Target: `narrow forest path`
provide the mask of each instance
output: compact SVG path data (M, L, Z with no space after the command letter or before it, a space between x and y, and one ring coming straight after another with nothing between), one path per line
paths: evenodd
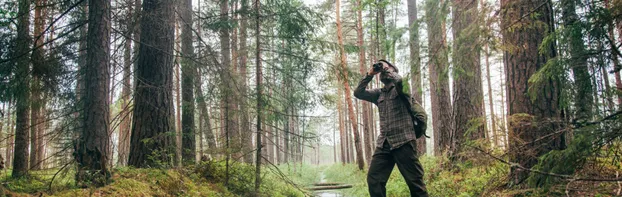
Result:
M340 197L343 195L336 189L333 189L329 190L317 190L313 192L313 196L318 197ZM327 183L326 176L324 173L324 171L321 171L319 183L315 184L316 185L322 185L322 183Z

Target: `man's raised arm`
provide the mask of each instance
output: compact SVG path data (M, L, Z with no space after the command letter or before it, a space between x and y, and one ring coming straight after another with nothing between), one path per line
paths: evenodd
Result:
M372 80L374 75L372 75L366 74L364 78L360 81L357 87L354 91L354 96L359 99L367 101L374 103L376 103L380 93L380 89L373 89L367 90L367 86L371 80Z

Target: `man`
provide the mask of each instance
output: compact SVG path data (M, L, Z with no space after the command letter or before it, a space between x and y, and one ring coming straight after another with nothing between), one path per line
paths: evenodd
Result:
M371 102L377 105L379 110L380 124L380 134L377 139L375 152L373 154L367 177L370 196L375 197L382 197L386 196L386 183L396 163L398 168L405 180L410 190L411 196L424 197L428 196L423 178L424 173L421 165L418 159L416 148L416 137L413 120L410 113L413 112L415 118L420 122L425 123L427 118L423 109L412 97L402 92L402 80L398 73L398 69L394 66L385 60L380 60L382 67L381 71L376 70L372 67L361 81L354 92L354 96L359 99ZM380 72L380 81L384 84L384 88L367 89L368 83ZM411 105L405 104L409 100ZM406 108L412 106L410 111Z

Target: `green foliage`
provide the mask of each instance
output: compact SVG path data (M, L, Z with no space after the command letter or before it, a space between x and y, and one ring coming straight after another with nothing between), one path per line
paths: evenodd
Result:
M537 173L531 173L530 177L527 179L527 183L532 186L544 188L546 191L557 184L568 181L559 176L565 176L566 179L591 177L590 173L578 173L579 170L587 170L583 168L604 168L611 164L617 164L610 167L616 170L622 169L620 165L620 157L614 155L621 150L619 142L610 142L618 136L619 126L615 121L617 120L613 118L612 122L605 122L604 125L593 125L577 128L573 130L573 137L566 149L560 150L554 150L540 157L539 162L532 169L547 173L557 174L558 176L554 176ZM614 176L614 172L601 173L599 177ZM591 161L591 165L584 165Z
M366 172L358 170L357 165L353 164L344 164L346 165L339 164L335 164L327 167L323 172L325 176L326 182L337 182L351 184L353 185L353 188L348 189L340 190L346 196L369 196L367 189ZM387 189L389 194L391 194L392 190Z
M196 167L194 173L203 181L208 181L217 183L222 187L226 187L228 191L238 195L246 196L251 195L254 190L255 173L254 166L241 163L231 163L229 171L229 185L225 186L223 185L226 178L226 166L224 161L209 161L207 162L203 162ZM269 169L264 168L262 171L262 178L261 193L270 196L304 196L301 191L300 191L288 184L273 173L270 173Z
M189 176L187 172L175 170L147 169L121 168L115 170L112 183L106 186L97 188L80 188L76 186L71 171L67 174L58 174L54 177L58 169L39 171L33 171L29 177L17 179L13 179L9 178L1 181L5 184L2 193L20 196L32 194L48 196L91 196L95 194L107 196L235 196L225 189L211 182L201 181L195 177ZM48 190L51 184L53 190Z
M404 93L406 95L411 95L410 86L410 73L407 73L406 76L402 77L402 79L399 83L402 88L402 93Z
M460 164L456 164L457 168L449 170L441 167L449 161L444 157L436 157L422 156L420 160L424 168L425 173L424 178L430 196L486 196L497 185L501 185L503 181L503 177L508 173L508 167L499 162L495 162L482 165L473 165L468 162ZM353 188L343 190L344 196L368 196L366 177L366 172L358 170L356 166L352 164L340 165L342 164L335 164L327 168L324 173L329 182L341 182L353 184ZM395 167L389 179L386 187L388 196L410 196L409 190L397 167Z

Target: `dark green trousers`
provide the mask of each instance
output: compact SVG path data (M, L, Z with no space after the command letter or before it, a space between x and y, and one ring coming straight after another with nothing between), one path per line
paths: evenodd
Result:
M372 158L367 177L369 192L371 197L386 197L386 184L393 169L396 164L400 172L404 178L409 188L412 197L426 197L428 196L423 178L424 172L422 167L418 159L416 148L416 142L412 141L394 150L390 150L390 144L385 140L382 148L376 148Z

